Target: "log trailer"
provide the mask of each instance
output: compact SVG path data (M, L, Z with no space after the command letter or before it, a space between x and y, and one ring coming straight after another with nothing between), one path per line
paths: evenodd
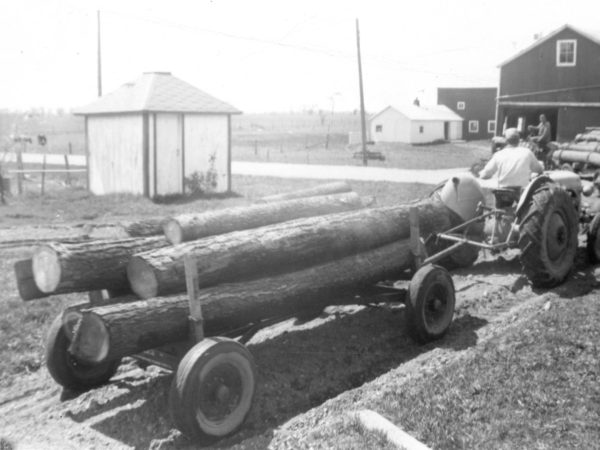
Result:
M448 269L455 267L466 267L474 263L481 249L497 252L509 248L519 248L523 271L534 286L550 287L560 283L567 277L573 265L578 241L578 222L583 224L588 233L588 252L592 261L600 260L599 217L589 217L582 201L582 182L573 172L555 171L536 178L520 193L505 189L494 190L495 206L486 206L484 194L477 180L469 174L454 177L441 185L432 193L459 219L460 224L441 232L422 237L417 208L410 208L410 251L413 267L409 279L376 284L363 298L364 302L403 302L406 306L405 313L407 329L412 338L421 343L439 339L446 333L452 321L455 305L455 288ZM251 408L256 388L256 368L252 355L245 345L259 329L290 317L272 317L267 314L245 326L220 331L208 328L204 313L205 307L199 299L197 271L193 258L186 258L188 338L177 344L162 346L131 355L143 363L159 365L174 372L170 396L170 409L174 424L186 435L206 441L217 439L235 432L243 423ZM75 390L89 389L104 383L114 375L120 363L120 358L107 358L112 337L100 321L81 319L81 309L130 300L125 298L106 299L96 296L88 304L69 308L55 320L51 327L46 344L47 367L53 378L64 387ZM360 304L354 295L335 304ZM86 339L73 339L83 326L87 327ZM303 313L301 305L295 315Z

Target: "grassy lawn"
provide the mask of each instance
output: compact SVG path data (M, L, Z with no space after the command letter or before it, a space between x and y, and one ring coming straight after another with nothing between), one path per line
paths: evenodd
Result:
M233 192L229 194L200 197L184 197L163 203L157 203L141 196L125 194L116 194L97 196L85 190L81 179L71 187L64 187L58 183L50 184L43 198L39 190L39 179L34 177L27 183L25 195L7 197L8 204L0 207L0 226L23 224L51 224L87 221L91 223L129 221L144 218L168 216L180 213L204 211L212 209L249 204L264 196L305 188L327 183L327 180L284 179L267 177L256 177L237 175L232 180ZM359 195L376 197L378 206L405 202L427 195L431 189L430 185L378 182L351 181L350 185Z
M342 134L331 135L326 149L326 134L278 134L274 133L264 134L233 135L233 160L247 161L336 165L362 165L362 159L353 157L355 153L360 151L360 146L347 146L347 136ZM442 169L467 167L483 158L488 158L490 153L488 144L483 141L462 143L445 143L419 146L399 143L381 143L369 146L369 150L381 152L385 157L385 161L369 160L369 166L409 169Z
M599 448L600 432L600 301L596 295L591 294L581 298L553 300L550 310L543 309L531 320L520 327L478 349L467 359L463 359L417 382L407 383L400 389L395 390L392 382L384 399L369 406L432 448L441 449L519 448L538 449L578 449ZM360 425L348 420L344 429L338 431L352 442L377 441L379 437L361 429Z

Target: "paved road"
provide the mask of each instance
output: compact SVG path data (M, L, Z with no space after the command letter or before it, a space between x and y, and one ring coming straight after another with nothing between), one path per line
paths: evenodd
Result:
M232 174L259 176L267 176L285 178L357 180L364 181L380 181L414 183L436 184L449 178L454 175L467 171L466 168L431 170L414 170L390 168L354 166L265 163L238 161L232 161ZM84 155L69 155L69 163L71 167L85 167L86 159ZM23 153L23 163L43 163L43 154ZM64 166L64 155L48 154L46 158L46 164ZM6 154L4 161L15 161L15 154Z
M23 162L32 164L36 163L41 164L43 162L44 155L35 153L23 153L22 156ZM46 163L50 165L55 165L64 166L65 162L63 154L46 154ZM68 158L70 166L76 166L80 167L86 165L86 159L85 155L68 155ZM0 156L0 162L16 162L16 153L7 153Z
M414 170L374 167L295 164L271 163L260 163L237 161L232 161L232 170L234 174L277 177L286 178L332 179L371 181L380 181L435 184L445 180L454 175L467 171L466 168L435 170Z

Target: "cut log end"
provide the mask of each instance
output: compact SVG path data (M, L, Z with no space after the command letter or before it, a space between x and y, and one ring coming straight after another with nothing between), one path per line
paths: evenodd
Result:
M56 289L60 282L61 278L61 267L59 258L57 252L52 248L44 246L45 247L39 247L35 252L32 259L32 269L35 283L40 291L44 293L52 293Z
M133 257L130 261L127 268L127 276L129 280L132 291L141 298L145 299L157 296L158 290L158 281L151 266L143 259L139 257Z
M178 222L174 219L170 219L165 223L163 224L163 228L164 234L168 242L174 245L178 244L183 242L183 235L182 228Z
M97 364L103 362L106 358L109 352L110 342L109 333L101 319L96 314L84 314L75 327L73 339L69 348L69 352L84 362Z

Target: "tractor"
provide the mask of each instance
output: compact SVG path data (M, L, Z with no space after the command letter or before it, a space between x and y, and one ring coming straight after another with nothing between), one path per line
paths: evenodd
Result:
M564 281L573 266L578 245L579 223L588 235L587 250L592 262L600 261L600 240L597 233L600 228L600 215L592 217L587 210L584 199L584 183L573 171L547 171L532 180L525 188L493 189L494 206L486 205L484 192L478 179L469 174L455 176L438 187L433 193L458 217L460 224L444 232L430 235L423 243L429 257L422 262L436 264L446 268L467 267L476 261L480 249L486 249L494 253L518 247L523 271L534 287L552 287ZM585 194L590 194L590 189L586 187Z

